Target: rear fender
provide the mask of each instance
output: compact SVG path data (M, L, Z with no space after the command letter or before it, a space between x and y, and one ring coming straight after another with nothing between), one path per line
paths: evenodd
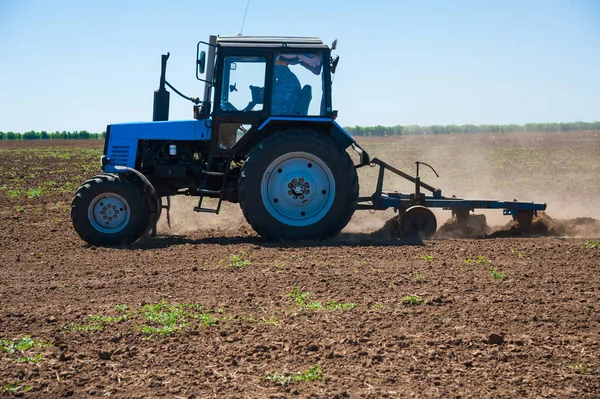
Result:
M351 135L342 128L336 121L331 118L323 117L310 117L279 116L268 118L259 126L257 130L264 133L275 131L287 130L292 128L296 129L304 127L324 134L328 134L341 149L347 148L356 142Z

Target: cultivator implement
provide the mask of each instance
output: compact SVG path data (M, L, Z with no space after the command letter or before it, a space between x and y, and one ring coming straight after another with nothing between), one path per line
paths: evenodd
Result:
M400 229L402 237L416 237L424 239L430 238L435 232L437 228L437 222L435 216L429 208L439 208L452 211L452 215L455 216L459 225L467 225L470 213L476 209L502 209L504 215L510 215L517 222L522 233L527 235L530 231L533 218L538 212L546 209L546 204L538 202L504 201L484 199L466 199L454 197L444 197L441 190L421 181L419 174L419 165L426 165L439 177L434 168L424 162L416 161L416 176L412 176L395 168L382 160L375 158L368 163L374 167L379 167L378 179L375 193L369 197L358 197L357 209L378 210L385 210L391 208L399 212ZM386 170L395 175L414 183L415 189L413 193L383 192L384 179ZM427 195L420 190L430 191L431 195ZM364 166L367 161L363 159L360 166Z

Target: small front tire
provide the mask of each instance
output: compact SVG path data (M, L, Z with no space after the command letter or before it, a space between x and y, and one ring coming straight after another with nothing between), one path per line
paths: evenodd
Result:
M83 183L74 196L71 206L71 217L74 228L78 234L83 240L92 245L110 245L129 244L137 241L146 230L150 219L150 211L146 200L140 190L126 178L115 174L101 174Z

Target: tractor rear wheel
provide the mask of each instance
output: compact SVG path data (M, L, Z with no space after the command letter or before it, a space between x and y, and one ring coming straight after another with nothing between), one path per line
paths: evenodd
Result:
M273 134L263 140L251 151L242 168L239 180L239 202L246 219L256 232L266 239L287 239L291 240L310 239L320 240L334 236L348 223L355 210L358 197L358 178L353 164L348 154L334 143L329 137L310 130L290 130Z
M76 231L82 239L92 245L108 245L129 244L135 242L147 229L149 223L150 213L147 201L138 188L127 179L118 175L105 173L88 180L77 190L71 205L71 218Z

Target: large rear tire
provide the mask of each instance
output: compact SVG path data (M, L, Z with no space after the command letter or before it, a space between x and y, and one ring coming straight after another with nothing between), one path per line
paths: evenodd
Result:
M92 245L110 245L129 244L137 241L148 228L150 217L150 212L147 201L138 188L127 179L115 174L108 174L104 173L88 180L78 189L72 201L71 208L71 217L75 230L82 239Z
M335 236L348 223L356 208L359 187L357 174L349 155L335 144L329 137L310 130L290 130L274 134L263 140L251 151L242 168L239 180L239 202L246 219L256 232L266 239L279 239L294 240L309 239L318 240Z

